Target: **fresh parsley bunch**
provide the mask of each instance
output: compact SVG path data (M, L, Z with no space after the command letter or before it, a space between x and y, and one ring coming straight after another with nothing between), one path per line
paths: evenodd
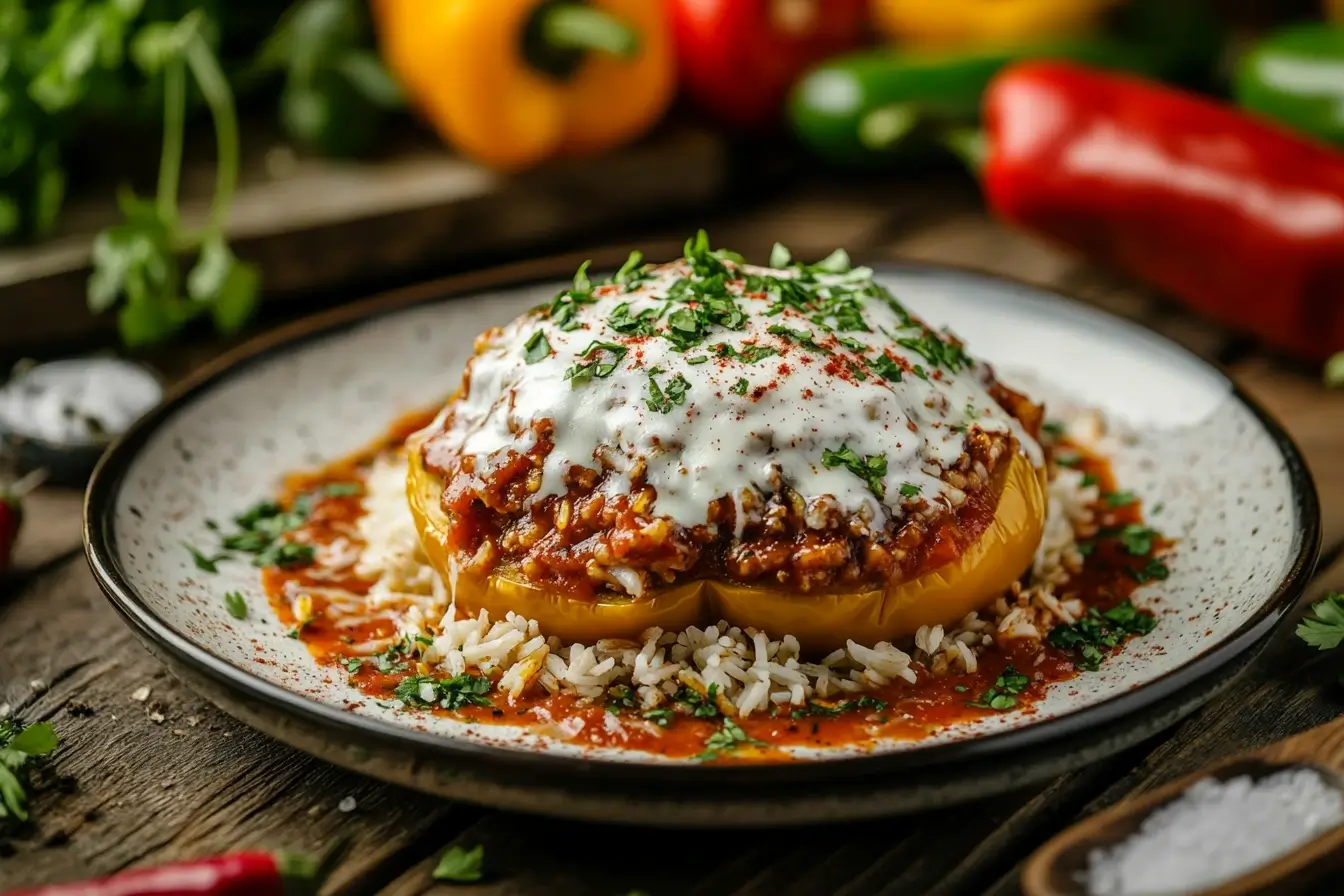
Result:
M28 820L27 790L31 768L39 758L49 755L58 747L59 739L50 723L37 723L26 726L16 717L0 718L0 828Z

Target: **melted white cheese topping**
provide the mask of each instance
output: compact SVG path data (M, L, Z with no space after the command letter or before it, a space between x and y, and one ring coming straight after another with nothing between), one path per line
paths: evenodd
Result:
M741 278L729 285L747 320L741 330L713 326L702 343L683 351L662 335L633 337L609 326L618 307L628 303L628 316L659 310L658 331L668 330L668 314L686 304L668 300L669 288L692 273L684 261L651 270L653 277L628 291L618 286L596 287L593 302L576 308L577 327L566 331L542 314L526 314L503 328L469 364L470 390L458 403L442 447L474 457L478 475L535 446L531 423L546 418L554 423L554 449L545 459L542 487L533 500L566 493L565 475L573 464L600 470L599 456L620 474L609 478L607 488L630 490L629 468L637 457L647 461L646 480L658 492L653 512L686 527L706 524L709 503L726 495L736 502L747 488L769 496L783 482L800 494L810 507L829 496L845 511L879 523L905 515L904 504L919 497L949 504L952 490L938 475L958 460L969 428L1015 435L1034 464L1041 464L1040 448L987 392L990 369L969 359L954 372L895 341L928 335L881 298L862 298L862 318L868 329L833 332L792 307L771 315L772 296L742 294ZM843 466L825 466L823 456L844 446L863 458L886 458L880 500L867 479ZM565 376L576 364L613 361L612 352L585 353L594 342L619 344L628 350L607 376L574 381ZM664 410L651 407L650 370L665 398L677 376L688 384L683 402ZM827 284L844 289L867 286L872 272L857 269L841 275L815 274L823 297ZM864 364L856 343L870 361L884 352L907 370L895 383ZM720 357L720 342L740 352L751 345L779 352L747 364L741 357ZM743 266L734 273L794 278L798 271ZM772 326L810 335L827 353L771 330ZM537 361L540 332L552 351ZM867 378L835 372L837 360L845 370L862 369Z

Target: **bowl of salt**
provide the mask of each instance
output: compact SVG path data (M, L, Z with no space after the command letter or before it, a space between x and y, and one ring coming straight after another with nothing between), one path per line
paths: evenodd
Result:
M111 356L94 356L41 363L21 362L0 389L0 438L6 457L22 470L45 469L48 483L81 488L108 445L162 399L164 385L154 372L139 364Z

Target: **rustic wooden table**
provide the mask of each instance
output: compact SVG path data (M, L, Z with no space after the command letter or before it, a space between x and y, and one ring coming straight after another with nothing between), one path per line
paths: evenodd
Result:
M431 892L433 860L448 844L485 845L489 875L480 885L444 888L442 892L493 894L717 894L1016 893L1018 865L1033 848L1080 816L1159 785L1223 755L1269 743L1344 713L1344 693L1330 659L1306 648L1285 626L1255 665L1216 700L1174 729L1132 750L1033 789L919 817L781 833L748 830L711 835L557 822L432 799L328 766L241 726L174 680L120 622L86 569L80 543L80 495L47 490L31 498L15 576L0 588L0 701L32 720L51 720L63 742L33 797L35 824L24 836L0 844L0 888L70 879L248 847L318 850L343 834L353 838L353 851L326 888L331 894ZM774 240L820 252L842 244L858 257L905 257L973 265L1058 288L1164 333L1221 366L1284 423L1302 447L1316 477L1324 510L1324 560L1308 599L1344 583L1344 563L1335 563L1344 544L1344 396L1322 390L1311 372L1194 318L1140 289L1004 229L984 215L969 184L873 184L799 186L784 198L710 222L715 241L760 256ZM160 359L169 375L179 375L221 349L202 341ZM680 225L646 237L682 236ZM149 699L139 702L131 694L146 687ZM349 796L356 808L337 808Z

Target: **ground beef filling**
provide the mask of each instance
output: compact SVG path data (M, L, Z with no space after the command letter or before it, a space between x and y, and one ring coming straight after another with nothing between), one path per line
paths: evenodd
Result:
M434 436L423 445L426 468L446 481L442 504L449 521L447 546L462 558L463 568L482 575L506 569L575 596L594 596L603 592L637 594L678 582L705 578L779 587L801 592L876 588L912 578L957 559L991 525L1009 460L1019 447L1011 435L970 432L962 458L941 477L962 495L953 506L925 502L909 505L907 518L882 524L846 514L826 495L809 503L782 482L772 495L747 496L740 507L746 518L740 539L734 537L737 509L727 496L710 503L707 524L688 528L653 514L657 492L644 483L638 466L629 474L635 485L628 491L603 488L612 471L575 466L570 469L566 494L531 502L541 484L543 460L553 448L547 420L536 424L536 444L527 454L515 454L484 478L476 475L473 458L454 455Z

